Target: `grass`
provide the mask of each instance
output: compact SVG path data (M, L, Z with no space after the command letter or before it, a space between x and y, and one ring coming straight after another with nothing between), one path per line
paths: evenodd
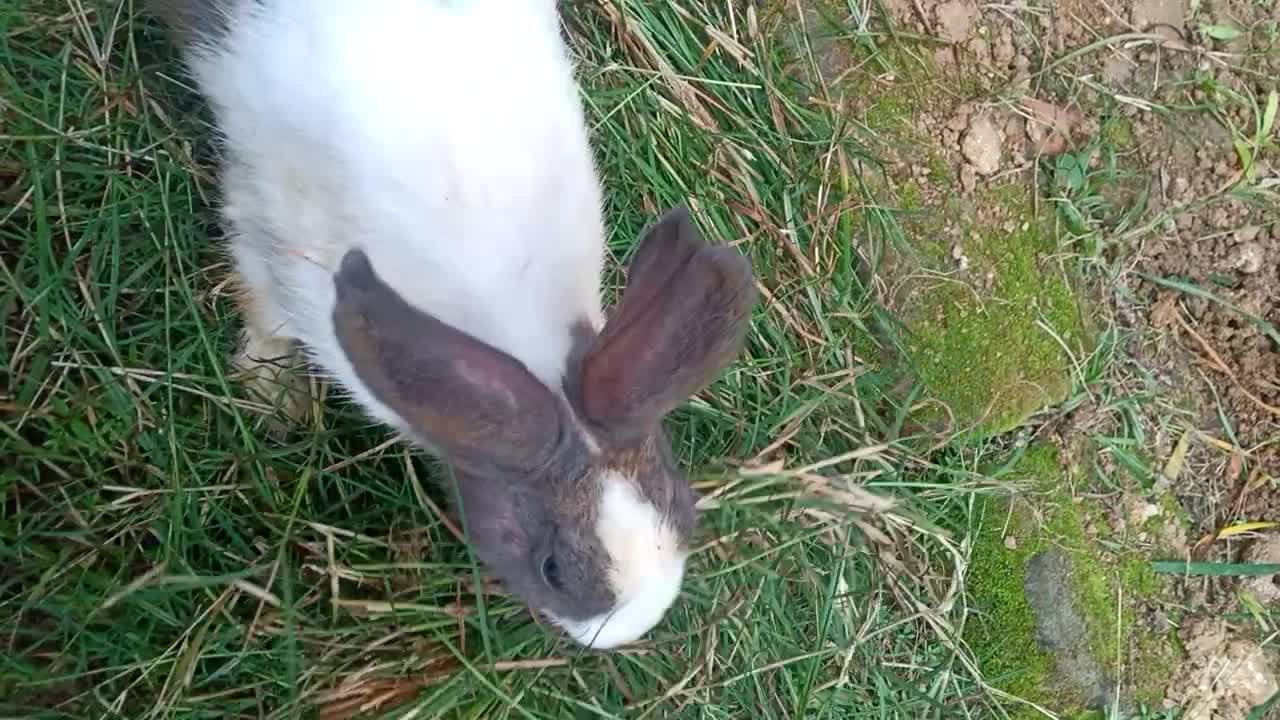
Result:
M0 9L0 415L0 715L37 718L739 718L1025 718L1049 668L1029 639L1026 602L1013 582L1032 549L1065 544L1089 578L1077 588L1097 649L1114 640L1112 617L1133 626L1132 608L1113 603L1112 591L1151 591L1156 581L1131 537L1092 537L1106 523L1094 506L1131 492L1164 506L1157 438L1186 432L1188 411L1125 350L1141 340L1075 297L1129 292L1119 248L1158 229L1177 209L1149 213L1125 98L1101 92L1105 113L1093 142L1038 165L1039 181L964 198L935 138L912 136L913 113L981 91L978 75L937 79L928 68L933 46L862 16L857 3L642 3L605 0L563 4L606 191L611 294L639 233L665 207L688 202L707 235L752 257L762 295L742 359L669 421L675 450L703 496L702 533L682 597L650 638L613 655L586 653L551 634L490 582L446 520L438 465L333 397L312 424L275 439L266 432L273 409L249 398L227 367L238 324L228 292L207 108L191 91L157 25L139 16L133 1L29 0ZM1112 45L1109 38L1049 59L1035 79L1071 95L1087 80L1069 62ZM1273 157L1260 127L1269 99L1259 95L1231 134L1241 157ZM997 509L1026 506L1015 553L988 542ZM1184 472L1207 475L1206 445L1227 442L1199 433ZM1083 429L1062 431L1066 472L1041 450L1045 439L1078 419ZM1274 195L1274 178L1242 177L1228 194ZM971 276L955 280L950 229L960 229ZM904 178L886 157L906 151L929 171ZM1157 107L1167 113L1219 112L1227 96L1207 86L1208 108ZM829 66L860 69L829 83ZM1042 492L1021 494L1020 473Z
M350 407L330 399L316 424L274 441L263 431L271 409L249 399L226 369L237 323L226 289L206 110L190 93L161 34L126 1L101 5L36 0L0 8L0 190L4 212L0 329L6 378L0 423L0 563L0 706L5 714L45 718L530 717L988 717L999 712L957 639L963 605L949 580L960 555L946 528L961 528L980 477L956 468L939 469L878 439L900 435L903 421L881 378L852 357L875 326L876 303L858 272L871 248L845 208L870 201L840 173L863 148L838 114L816 102L787 65L773 16L747 17L688 3L648 7L605 2L577 7L571 22L590 118L609 192L610 249L620 260L658 209L687 200L711 236L736 243L753 258L764 294L742 362L671 420L675 448L707 497L704 536L683 598L650 640L615 656L585 654L555 639L491 584L442 519L435 463L404 448Z

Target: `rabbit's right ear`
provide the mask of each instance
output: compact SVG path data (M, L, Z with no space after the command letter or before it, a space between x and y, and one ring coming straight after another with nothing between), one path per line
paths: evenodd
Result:
M557 400L519 361L411 306L379 278L364 252L352 249L344 257L334 279L337 299L332 316L338 341L360 381L378 401L396 413L410 429L468 473L489 477L495 473L525 473L548 462L558 446L564 426Z
M757 294L749 260L732 248L711 246L704 241L684 207L670 210L647 231L628 269L628 278L621 302L583 358L577 398L583 414L598 427L621 435L646 434L661 418L713 380L720 370L731 363L742 347Z

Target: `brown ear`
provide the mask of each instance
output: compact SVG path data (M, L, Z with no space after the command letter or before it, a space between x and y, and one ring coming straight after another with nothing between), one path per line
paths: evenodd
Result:
M552 393L517 360L415 308L379 279L363 251L351 250L344 257L334 280L337 300L332 316L337 338L360 381L366 385L377 400L395 412L414 433L471 474L487 475L496 472L533 470L548 461L557 446L563 426L559 407Z
M600 427L628 432L645 430L713 380L720 370L733 361L743 345L756 295L750 262L730 247L711 247L702 238L683 206L670 211L647 231L631 264L622 300L595 343L583 358L579 400L585 416Z

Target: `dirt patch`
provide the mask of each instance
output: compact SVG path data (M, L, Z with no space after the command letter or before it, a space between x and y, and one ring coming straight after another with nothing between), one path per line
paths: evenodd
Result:
M1259 469L1273 476L1280 476L1280 448L1264 446L1280 432L1280 345L1254 320L1280 325L1280 224L1260 225L1264 217L1240 201L1229 201L1208 213L1174 216L1170 230L1149 240L1140 256L1142 269L1154 276L1189 282L1213 295L1194 295L1160 286L1145 288L1153 300L1152 324L1156 330L1169 330L1183 339L1183 344L1207 372L1207 384L1215 388L1241 447L1254 453ZM1201 166L1179 177L1174 182L1194 186L1221 175L1212 168ZM1280 497L1264 497L1265 493L1254 496L1269 510L1280 510Z
M884 344L908 355L891 361L896 367L910 366L928 396L908 420L908 435L918 431L1000 433L1019 424L1030 415L1065 398L1071 387L1069 355L1087 356L1089 339L1066 274L1054 257L1057 247L1051 211L1035 208L1033 183L1017 170L1028 167L1027 148L1073 136L1070 129L1026 120L1028 113L991 97L998 76L974 64L966 42L929 42L881 47L881 58L868 58L848 44L848 20L836 4L819 3L799 13L810 36L802 55L812 52L795 70L870 130L865 136L874 156L887 164L887 173L867 166L860 174L880 199L894 207L895 228L867 242L876 245L877 299L904 329ZM1011 30L988 37L982 6L965 0L911 1L887 5L888 12L910 29L946 27L944 36L974 39L987 55L1026 77L1032 61L1017 57ZM880 226L857 218L853 224Z
M1205 620L1189 624L1180 634L1189 658L1177 670L1169 683L1165 707L1180 709L1183 720L1233 720L1244 717L1280 690L1270 660L1262 648L1254 642L1234 635L1222 621Z
M929 55L965 102L935 104L915 119L915 127L931 136L968 194L1017 171L1030 169L1051 177L1047 193L1067 196L1066 210L1105 238L1107 259L1127 267L1113 311L1134 339L1126 349L1165 384L1165 396L1190 413L1194 427L1239 449L1242 459L1235 475L1186 473L1176 489L1202 532L1211 532L1234 519L1280 518L1280 442L1280 203L1280 119L1262 136L1268 98L1279 86L1280 32L1264 4L1235 1L1140 0L1127 9L1077 0L1062 0L1043 13L1017 13L1004 8L980 8L958 0L921 0L892 12L900 25L943 42ZM1129 176L1098 182L1110 164Z
M969 0L949 0L937 5L934 9L934 14L939 35L942 39L955 43L960 43L968 40L976 22L981 14L977 4Z
M1186 4L1181 0L1137 0L1130 11L1130 22L1137 28L1162 34L1175 39L1182 37L1185 31L1184 19L1186 12Z
M1259 576L1249 578L1242 583L1243 590L1253 595L1254 599L1262 603L1268 604L1280 601L1280 578L1273 576ZM1244 562L1273 564L1280 563L1280 536L1269 536L1251 543L1244 553Z

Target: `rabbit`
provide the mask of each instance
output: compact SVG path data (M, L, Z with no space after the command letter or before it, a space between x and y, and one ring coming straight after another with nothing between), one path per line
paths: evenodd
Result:
M555 0L333 0L149 0L151 12L167 26L189 73L213 112L221 150L221 214L237 279L242 335L235 362L265 387L277 379L272 364L306 365L378 421L442 460L452 474L453 508L476 555L515 597L584 647L606 650L637 641L660 623L679 596L697 523L695 491L676 461L662 420L734 362L744 347L757 292L750 261L735 249L706 242L685 204L674 206L650 222L626 268L621 300L606 314L602 286L606 245L602 189Z

